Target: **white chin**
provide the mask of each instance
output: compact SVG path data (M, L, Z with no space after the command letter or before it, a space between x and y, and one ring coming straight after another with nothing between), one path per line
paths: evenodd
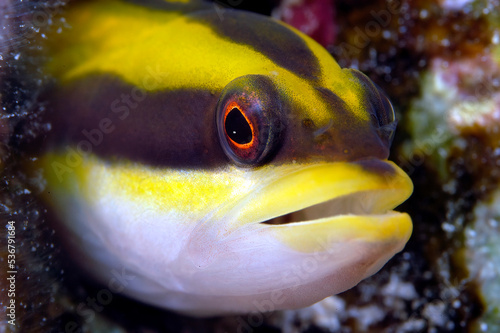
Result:
M404 242L382 243L370 243L358 241L330 244L324 252L305 253L293 250L285 246L266 232L274 226L262 224L256 224L254 229L232 234L218 242L208 242L209 236L200 244L200 239L190 239L174 260L165 260L162 264L161 253L156 248L143 246L144 252L136 255L135 259L128 253L108 248L103 243L96 242L86 249L93 249L79 254L80 262L86 263L87 269L111 290L111 281L116 284L117 274L125 277L124 289L119 292L143 302L194 316L210 316L237 313L260 312L304 307L312 304L324 298L355 286L363 279L377 272L394 254L402 249ZM82 261L82 255L90 258ZM246 236L238 238L238 234Z

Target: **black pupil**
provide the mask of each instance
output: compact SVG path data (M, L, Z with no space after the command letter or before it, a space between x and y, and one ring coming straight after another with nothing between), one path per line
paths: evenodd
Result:
M233 108L227 115L225 122L225 128L226 132L230 139L239 144L246 144L252 141L252 132L251 128L246 119L238 108Z

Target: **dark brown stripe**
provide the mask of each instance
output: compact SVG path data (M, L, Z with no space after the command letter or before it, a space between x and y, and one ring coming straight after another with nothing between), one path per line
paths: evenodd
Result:
M279 66L291 71L307 79L314 79L319 78L321 71L318 59L303 40L291 30L268 17L250 12L218 7L214 4L193 1L186 4L178 3L170 3L162 1L152 0L140 1L132 0L125 1L157 10L173 11L187 13L193 13L189 17L196 21L200 21L212 28L221 37L232 42L246 45L261 53Z
M246 45L265 56L278 65L302 77L312 80L319 78L321 70L317 57L309 48L302 38L289 29L268 17L252 13L229 9L224 9L221 13L217 13L215 9L196 13L189 16L197 21L201 21L213 29L220 37L225 39L234 43Z
M201 168L210 168L229 163L218 142L214 116L218 96L202 90L180 90L169 92L145 93L136 88L108 75L93 75L62 88L56 92L45 96L52 103L47 107L50 111L49 120L53 126L48 144L52 146L64 146L68 145L86 150L90 147L93 153L107 160L122 159L139 162L153 166L163 166Z
M216 130L215 110L221 92L212 93L201 90L185 90L167 91L143 94L140 90L110 75L101 75L90 76L42 96L41 101L48 100L47 117L53 128L44 144L46 149L71 147L76 150L91 151L105 160L127 160L158 167L210 169L234 163L223 153ZM381 141L371 121L360 121L350 111L348 105L332 92L318 89L324 101L325 113L336 113L328 126L318 127L313 120L305 118L301 109L291 103L285 96L278 92L273 98L279 100L283 107L282 122L282 144L268 162L277 165L293 162L354 161L369 159L386 159L389 152L389 146Z

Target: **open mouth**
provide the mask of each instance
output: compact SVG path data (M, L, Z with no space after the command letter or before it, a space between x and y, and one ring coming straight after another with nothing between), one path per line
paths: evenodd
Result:
M365 191L346 195L336 198L292 212L262 222L260 223L267 224L277 225L293 223L307 222L324 218L331 218L346 215L371 215L389 213L393 207L389 207L383 204L381 199L384 195L383 191Z
M241 204L235 209L237 216L236 221L251 221L265 226L286 227L297 228L297 232L301 230L300 226L323 224L338 229L343 222L345 229L351 229L363 234L365 227L377 221L395 221L396 216L403 214L392 210L406 200L412 192L412 183L408 176L392 162L384 160L367 160L353 163L343 162L338 162L301 166L283 166L278 169L269 169L275 174L283 175L255 191ZM263 168L263 180L268 170Z

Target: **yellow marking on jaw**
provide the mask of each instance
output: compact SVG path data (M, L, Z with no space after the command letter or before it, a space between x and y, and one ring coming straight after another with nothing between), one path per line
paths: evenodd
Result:
M412 185L408 177L391 162L387 162L395 168L395 174L386 175L370 172L355 164L343 163L329 163L311 166L303 165L268 166L250 172L233 168L217 170L189 170L155 169L131 163L110 164L92 156L87 157L63 177L64 181L60 182L53 172L53 163L67 164L67 154L47 154L40 162L50 187L54 189L61 188L63 192L77 194L90 204L98 204L101 198L114 198L113 201L131 205L137 204L144 209L152 210L156 214L178 214L183 217L177 223L191 223L209 215L213 221L225 219L224 230L228 232L251 223L256 223L341 196L366 191L380 191L379 195L386 195L383 200L375 202L373 209L379 211L395 206L411 195ZM306 252L325 251L325 246L339 242L359 241L368 242L406 242L411 233L412 225L408 214L391 213L386 215L338 216L305 222L274 226L272 233L284 244L298 251Z
M43 157L40 166L45 169L45 175L50 187L59 187L70 193L78 191L87 202L94 202L103 197L110 196L115 197L121 201L146 203L149 208L161 213L172 211L186 215L206 214L221 206L230 198L235 201L254 185L254 181L245 177L245 173L236 170L220 171L195 170L155 169L131 163L121 164L108 164L95 157L86 157L78 166L71 168L72 171L62 175L63 181L59 181L53 170L53 163L59 163L67 166L67 154L48 154Z
M153 202L155 207L161 208L174 207L181 212L210 212L222 205L230 198L236 199L242 195L241 191L244 180L228 173L203 170L195 171L153 170L138 166L115 166L113 171L114 175L109 188L111 192L119 193L125 187L124 196L130 199L139 198ZM248 181L245 185L252 186L252 182Z

